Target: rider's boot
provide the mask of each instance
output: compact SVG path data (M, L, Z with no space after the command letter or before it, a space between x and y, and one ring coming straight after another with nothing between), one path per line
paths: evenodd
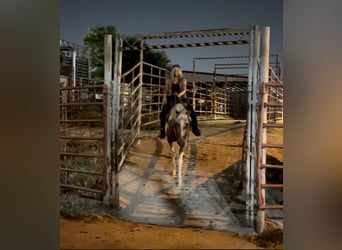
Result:
M201 136L201 132L199 128L198 129L197 119L196 121L196 116L194 115L192 115L191 119L191 123L192 133L196 136Z
M160 138L162 139L166 137L165 128L165 124L166 122L164 117L160 117L160 122L161 120L160 125L161 129L160 127L160 133L159 138Z
M165 128L161 128L160 130L160 134L159 138L163 139L164 138L166 137Z
M195 136L200 136L201 134L201 132L197 125L198 124L192 126L192 131Z

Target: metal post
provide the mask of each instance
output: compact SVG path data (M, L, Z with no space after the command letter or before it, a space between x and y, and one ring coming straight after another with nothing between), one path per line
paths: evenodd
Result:
M104 131L106 131L104 136L106 137L105 140L106 144L103 146L105 147L106 167L105 179L106 187L105 194L103 198L103 203L109 206L111 203L111 195L112 197L111 190L112 183L111 174L112 170L111 161L111 132L112 134L111 127L111 109L110 100L111 96L112 72L112 35L105 35L104 40L104 83L108 92L102 97L107 99L105 101L106 105L106 121L104 125L105 126Z
M119 123L120 91L121 78L122 56L122 50L123 44L122 37L121 39L117 33L115 40L114 65L113 93L113 97L112 106L113 104L112 113L113 118L112 121L112 153L113 151L112 160L112 178L114 182L112 186L112 191L114 202L114 208L118 209L120 208L119 195L119 168L117 150L118 150L117 146L118 138Z
M255 50L254 45L255 40L254 42L255 31L252 29L250 33L249 57L249 63L248 86L248 104L247 125L246 142L247 140L246 147L247 145L246 154L246 159L245 168L246 177L245 175L246 181L245 187L246 209L246 221L248 221L252 226L253 220L252 222L251 212L252 208L251 205L252 203L250 195L250 187L251 183L250 174L250 169L251 147L250 143L251 131L250 126L251 128L251 115L252 109L251 105L252 101L252 87L253 73L254 53Z
M216 69L215 67L213 74L213 78L212 95L212 114L215 121L216 118L216 111L217 107L215 106L217 106L216 97Z
M257 114L256 107L258 99L257 100L258 76L258 61L260 53L260 33L259 28L257 25L255 28L255 54L253 66L253 71L252 94L252 101L251 124L251 139L250 137L251 143L251 164L250 168L251 184L250 189L251 189L250 193L252 202L251 206L252 208L252 221L254 224L254 210L256 203L256 196L255 192L256 180L256 157L257 157L256 153L257 151L256 146L256 141L257 131L256 127L257 123Z
M261 45L261 55L260 62L261 66L260 71L260 80L258 88L260 89L262 87L262 83L268 82L269 72L269 59L270 37L270 28L271 27L267 26L262 28ZM257 233L262 233L264 230L265 224L264 226L265 220L265 211L259 209L257 215ZM260 186L266 183L266 169L265 168L258 170L259 176L258 181L260 182L259 185ZM265 204L265 189L259 190L262 200L258 201L258 206ZM262 143L267 143L267 128L265 127L263 131ZM265 106L263 112L263 116L259 118L266 122L267 120L267 106ZM262 164L266 164L266 150L264 147L262 150ZM266 92L264 95L264 102L267 102L268 97Z
M139 90L138 109L138 114L137 118L138 122L137 134L138 138L137 144L139 145L141 143L140 139L141 135L142 109L142 99L143 93L142 89L143 85L143 55L144 49L143 51L144 40L141 40L140 48L140 58L139 77Z
M71 86L75 87L76 85L76 62L77 52L74 48L73 53L72 63L73 73L73 85Z
M195 107L196 102L195 100L196 96L196 92L195 77L195 59L193 59L193 74L192 85L193 89L192 98L192 103L193 107L195 110L196 112L196 105Z
M74 49L72 53L72 87L75 87L76 85L76 50ZM72 89L71 94L72 92L72 98L71 98L74 103L75 99L75 89Z

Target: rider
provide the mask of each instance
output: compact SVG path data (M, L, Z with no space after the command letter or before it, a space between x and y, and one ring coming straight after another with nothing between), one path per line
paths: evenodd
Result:
M165 132L166 117L170 110L176 103L180 101L185 104L186 107L190 112L192 131L195 136L200 136L201 133L198 127L197 118L196 114L192 106L186 98L186 86L187 80L183 76L180 66L177 64L172 66L170 74L170 77L166 80L166 84L162 103L163 105L162 110L160 114L160 138L165 138L166 135Z

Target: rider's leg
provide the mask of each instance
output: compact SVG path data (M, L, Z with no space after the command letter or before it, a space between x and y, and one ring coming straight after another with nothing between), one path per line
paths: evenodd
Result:
M190 112L191 121L192 131L194 135L199 136L201 135L200 129L198 127L197 116L192 106L193 105L188 105L188 108Z
M169 106L167 102L166 104L163 105L162 110L160 114L160 136L158 137L163 138L167 137L166 136L165 129L166 120L166 116L169 110Z

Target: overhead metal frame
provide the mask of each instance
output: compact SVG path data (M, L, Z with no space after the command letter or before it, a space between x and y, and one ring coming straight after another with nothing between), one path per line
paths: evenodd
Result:
M236 29L224 28L226 29L211 29L190 31L168 32L166 33L148 34L122 35L122 39L127 41L128 39L133 38L140 40L144 40L171 39L198 38L209 37L221 38L222 37L236 37L227 41L219 41L201 42L168 44L152 45L139 46L131 45L126 46L121 49L124 51L146 49L164 49L175 48L198 47L211 46L234 45L243 45L249 43L249 39L245 39L246 37L248 38L250 33L251 28L249 26L248 28Z
M235 29L228 28L216 29L209 29L201 30L187 31L169 32L163 33L147 34L143 34L123 35L122 37L123 39L130 38L135 38L144 40L159 39L185 38L196 37L202 37L217 36L221 37L224 36L249 35L250 33L251 27L245 27L247 28Z

